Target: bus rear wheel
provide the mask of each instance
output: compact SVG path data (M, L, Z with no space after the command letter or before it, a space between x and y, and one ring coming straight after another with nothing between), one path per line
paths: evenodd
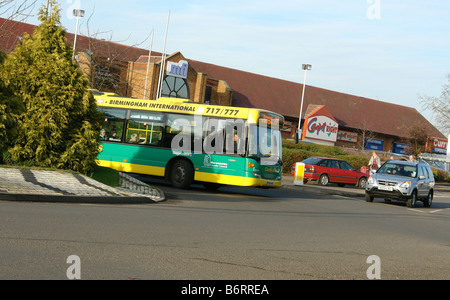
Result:
M184 189L189 188L193 181L193 169L189 162L185 160L176 160L178 161L174 162L171 168L170 173L170 180L172 185L176 188L180 188Z

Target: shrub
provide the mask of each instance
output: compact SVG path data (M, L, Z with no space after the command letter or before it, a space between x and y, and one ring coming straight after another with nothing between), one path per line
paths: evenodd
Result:
M450 177L449 173L446 172L442 170L434 169L433 170L433 174L436 182L446 182L450 183Z
M19 98L26 105L26 110L19 115L17 123L17 133L14 143L14 147L9 148L12 160L17 163L22 164L26 162L35 166L68 169L84 173L92 171L95 165L95 160L98 153L98 138L102 120L102 115L97 111L95 101L88 88L88 78L72 59L72 49L66 44L65 29L61 26L59 5L54 6L54 0L49 2L54 9L51 13L46 10L44 5L40 11L39 18L41 25L37 27L32 35L25 34L23 41L4 59L2 77L7 82L15 97Z
M317 156L335 158L343 159L349 162L356 170L360 170L361 166L367 165L368 157L367 155L348 155L343 148L339 147L330 146L308 143L303 143L303 142L296 144L292 141L286 139L283 143L283 173L289 173L296 162L300 162L305 159L312 156Z

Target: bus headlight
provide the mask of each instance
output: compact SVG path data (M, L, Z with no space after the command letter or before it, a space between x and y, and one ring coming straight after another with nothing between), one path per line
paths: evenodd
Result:
M252 174L256 177L260 179L261 177L262 176L258 173L252 172Z

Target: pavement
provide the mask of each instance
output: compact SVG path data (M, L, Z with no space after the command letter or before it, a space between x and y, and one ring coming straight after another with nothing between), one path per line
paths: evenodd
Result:
M146 184L124 173L119 173L119 187L112 187L99 182L89 177L76 173L61 171L38 170L23 168L0 167L0 200L13 201L36 202L80 203L103 204L131 204L154 203L165 200L164 192L158 188Z
M309 182L305 184L301 185L294 185L294 177L291 175L283 175L282 180L282 187L287 188L293 188L297 190L318 193L323 194L334 195L338 195L348 197L365 197L365 190L352 185L347 185L343 187L339 187L335 184L330 184L326 186L321 186L316 183L318 182Z

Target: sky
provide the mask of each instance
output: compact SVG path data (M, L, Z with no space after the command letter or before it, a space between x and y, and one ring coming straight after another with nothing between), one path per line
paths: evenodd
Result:
M152 51L163 52L165 32L170 11L166 48L166 53L180 52L187 58L299 83L305 82L302 64L311 64L313 69L307 72L306 84L317 87L415 108L433 123L431 112L423 110L419 95L439 97L450 72L450 1L440 0L271 0L229 0L225 1L209 0L166 0L162 1L144 0L110 1L102 0L60 0L62 24L70 32L75 33L76 19L72 14L73 9L85 9L85 17L80 19L78 34L91 35L98 33L97 37L146 49L150 46L152 28L154 32ZM38 25L37 17L30 17L27 22Z

